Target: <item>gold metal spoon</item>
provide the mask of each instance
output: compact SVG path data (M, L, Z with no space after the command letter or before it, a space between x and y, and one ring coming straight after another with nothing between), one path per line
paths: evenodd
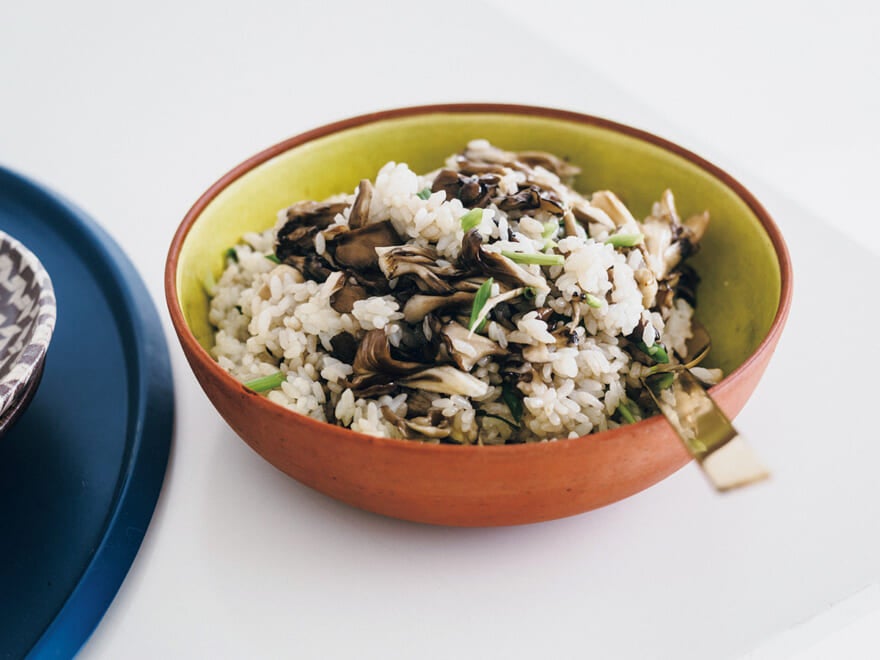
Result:
M693 336L688 343L689 360L685 364L671 365L657 365L641 381L659 408L716 490L725 491L747 485L769 477L769 473L751 448L738 433L690 369L700 363L710 350L711 342L708 334L701 324L693 323Z

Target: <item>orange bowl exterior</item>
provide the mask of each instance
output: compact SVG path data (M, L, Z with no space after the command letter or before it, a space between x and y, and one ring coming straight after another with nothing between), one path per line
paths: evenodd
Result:
M460 526L491 526L521 524L549 520L585 512L624 499L662 480L689 462L690 456L665 420L660 416L587 437L499 447L437 445L365 435L292 412L249 390L226 373L200 345L184 320L176 287L178 256L187 233L209 202L225 187L261 163L299 144L357 125L412 114L436 112L498 112L539 115L591 123L639 137L689 159L735 190L761 221L772 242L779 261L781 284L779 308L769 331L757 350L710 392L730 418L739 413L757 385L780 338L791 303L791 263L781 234L765 209L742 185L718 168L686 150L651 134L595 117L544 108L487 104L467 104L407 108L362 116L320 128L283 142L242 163L210 188L186 215L170 247L165 272L165 292L171 319L187 359L205 393L232 429L269 463L308 486L348 504L388 516L425 523Z

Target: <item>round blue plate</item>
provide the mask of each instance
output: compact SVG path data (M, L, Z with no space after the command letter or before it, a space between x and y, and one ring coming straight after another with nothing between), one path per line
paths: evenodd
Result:
M19 240L38 256L53 281L59 314L39 388L25 413L0 441L0 658L70 657L78 651L104 615L134 559L152 515L166 469L173 423L173 387L167 347L154 303L131 263L109 236L82 212L50 191L0 167L0 228Z

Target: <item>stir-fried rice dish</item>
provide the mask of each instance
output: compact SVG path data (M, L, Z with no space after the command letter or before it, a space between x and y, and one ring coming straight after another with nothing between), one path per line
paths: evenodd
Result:
M252 390L293 411L364 433L429 442L494 445L583 436L641 419L657 412L641 381L647 374L687 360L698 276L684 260L696 251L709 225L708 211L681 219L671 191L661 191L648 216L637 220L619 196L609 190L580 193L570 185L579 170L559 156L537 151L509 152L476 139L434 171L419 175L403 163L388 162L372 180L362 180L353 192L318 201L299 201L280 211L275 226L262 233L248 233L226 252L223 276L209 285L211 322L216 329L213 353L221 367ZM721 379L719 370L694 368L696 375L708 385Z

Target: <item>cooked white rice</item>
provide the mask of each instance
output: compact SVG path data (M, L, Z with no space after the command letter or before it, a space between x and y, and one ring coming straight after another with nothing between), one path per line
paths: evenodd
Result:
M538 255L554 242L553 253L564 256L563 266L517 265L535 278L544 278L548 286L528 301L520 299L507 326L491 316L481 333L507 352L520 350L530 368L530 376L514 383L523 410L518 417L503 396L502 356L480 358L469 374L485 385L476 396L420 391L429 401L431 414L446 420L447 442L495 444L581 436L617 426L623 421L617 411L623 402L634 399L646 366L632 358L628 346L639 338L647 348L661 341L674 361L686 355L693 308L681 296L665 307L651 304L642 278L647 261L644 246L619 248L605 242L612 233L639 232L640 225L610 215L567 186L555 173L538 165L521 171L509 168L498 177L497 195L515 195L529 180L556 192L568 209L577 204L590 209L597 222L577 223L577 234L567 236L563 226L546 236L554 217L540 208L515 218L490 202L475 227L487 252L513 251ZM277 228L244 235L216 285L210 305L210 322L217 328L213 353L220 365L242 383L282 372L284 381L266 394L269 399L296 412L372 435L429 439L416 432L405 432L388 417L407 418L408 402L414 391L403 387L381 397L357 396L351 385L353 365L332 356L331 339L344 332L359 340L370 330L383 329L394 347L407 327L400 301L392 293L358 299L349 313L337 312L330 299L344 274L335 271L323 283L308 279L298 269L266 259L273 253ZM389 162L376 175L368 216L371 223L389 219L398 235L412 245L434 249L442 263L456 264L465 234L460 218L470 210L440 189L424 199L417 193L430 189L438 171L419 176L403 163ZM349 205L314 239L316 255L327 255L327 235L346 229L355 193L334 198ZM558 318L573 319L571 341L561 343L539 310L551 310ZM468 145L471 155L493 148L483 140ZM452 156L445 167L456 172L461 161ZM422 332L431 340L429 323L418 322ZM629 410L636 419L647 413L631 406ZM496 281L493 296L503 292ZM719 377L705 370L706 380ZM592 297L590 305L583 298L587 291Z

